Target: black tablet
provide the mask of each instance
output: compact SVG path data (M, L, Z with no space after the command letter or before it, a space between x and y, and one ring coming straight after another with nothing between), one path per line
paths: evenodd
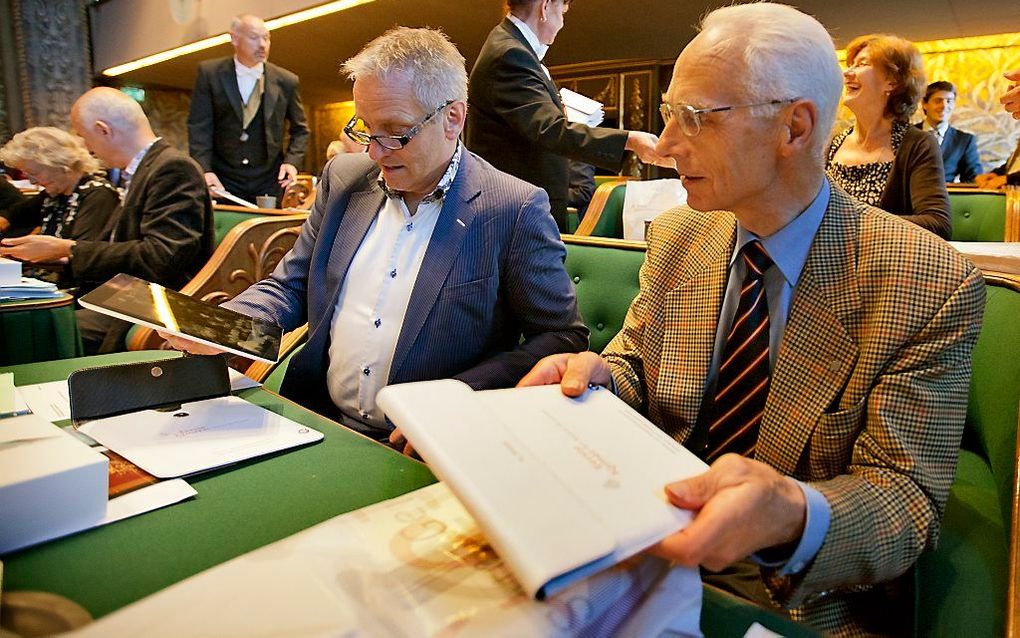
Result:
M126 274L119 274L79 299L81 305L97 312L185 338L235 354L270 363L278 361L283 330L277 325L217 306L150 282Z

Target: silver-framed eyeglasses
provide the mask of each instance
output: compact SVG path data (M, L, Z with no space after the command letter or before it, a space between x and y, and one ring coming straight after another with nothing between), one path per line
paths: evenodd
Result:
M801 98L789 98L772 100L758 103L726 106L710 108L698 108L685 103L670 104L664 101L660 106L660 111L664 124L667 124L675 118L684 134L689 137L696 137L701 132L701 116L710 113L723 112L738 109L793 103Z
M454 102L454 100L448 100L426 116L417 124L409 129L402 135L397 136L385 135L374 135L369 133L366 125L357 115L353 116L343 130L348 137L357 143L367 147L374 141L384 148L390 150L399 150L408 144L422 129L430 121L445 108Z

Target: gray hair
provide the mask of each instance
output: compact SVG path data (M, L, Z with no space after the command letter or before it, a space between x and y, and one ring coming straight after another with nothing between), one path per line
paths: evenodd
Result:
M717 32L735 39L746 70L743 80L749 101L758 102L780 99L803 98L814 103L818 111L818 124L814 133L813 150L821 157L834 124L836 111L842 92L842 74L831 36L816 19L790 6L765 2L724 7L713 11L703 18L700 30Z
M92 173L100 169L100 164L88 151L80 138L61 129L53 127L33 127L14 135L12 139L0 149L0 162L22 170L29 161L49 168L66 170L82 173Z
M108 87L98 87L87 92L74 104L75 110L80 120L85 126L90 126L97 121L103 121L116 130L123 132L143 130L149 128L149 122L139 103L124 93L116 89Z
M233 34L237 33L242 24L247 21L249 22L256 21L264 24L264 20L260 17L253 14L240 14L234 17L233 17L230 23L229 33Z
M417 100L424 109L431 110L451 100L467 100L467 76L464 58L444 33L436 29L397 27L371 41L356 55L341 65L341 72L353 81L363 77L373 77L385 80L394 75L407 75L411 78Z

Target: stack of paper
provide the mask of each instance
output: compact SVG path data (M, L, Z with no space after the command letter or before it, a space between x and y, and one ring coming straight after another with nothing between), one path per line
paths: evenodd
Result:
M0 258L0 286L9 285L15 285L19 283L22 276L22 262L4 258Z
M605 115L602 103L565 88L560 88L560 97L565 109L568 121L575 123L581 123L590 126L598 126L604 119Z
M55 284L28 277L22 277L20 283L12 285L4 285L0 286L0 301L4 301L34 299L50 299L57 298L62 295Z

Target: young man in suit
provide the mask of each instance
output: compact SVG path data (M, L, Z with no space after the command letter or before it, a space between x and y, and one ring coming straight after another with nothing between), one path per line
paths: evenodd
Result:
M824 177L824 153L841 93L841 73L831 38L816 20L788 6L757 2L714 10L678 58L662 110L666 124L657 150L674 161L688 194L688 206L668 211L652 222L639 290L621 330L604 352L549 356L521 384L559 383L565 395L580 395L592 383L613 387L619 396L711 463L705 474L665 486L672 504L697 512L690 526L664 540L653 551L686 565L702 565L705 580L834 635L908 634L912 596L910 567L936 540L954 472L966 413L971 352L979 331L985 293L981 273L942 240L897 217L854 200Z
M565 228L568 193L568 158L617 172L622 168L625 150L635 151L643 162L653 163L660 160L654 151L656 137L650 133L588 126L567 121L557 89L541 60L563 25L570 0L507 0L508 16L489 33L470 75L466 141L468 148L493 164L497 168L545 189L549 197L552 213L562 232Z
M73 280L83 285L96 285L121 272L173 288L179 288L195 275L215 249L211 202L197 163L154 134L140 105L127 95L113 88L101 87L88 91L73 104L70 121L90 151L107 165L123 169L121 182L124 192L121 206L110 215L110 241L78 241L47 235L34 235L4 240L0 254L35 263L65 262ZM122 338L129 324L81 308L76 314L87 354L122 350Z
M231 22L231 40L235 53L233 57L202 62L199 66L188 121L190 155L204 168L206 181L210 188L224 189L252 203L259 195L272 195L279 200L283 190L293 181L303 160L309 137L309 132L299 92L299 81L296 75L267 61L271 43L270 34L262 20L254 15L240 15ZM283 149L284 129L289 122L289 148Z
M957 92L954 85L947 81L937 81L928 85L921 104L925 117L916 127L931 132L939 142L942 152L946 182L974 182L976 177L983 172L974 135L960 130L950 125L949 120L955 108Z
M342 67L354 82L355 115L344 132L368 148L368 153L336 155L325 167L313 209L295 245L269 278L256 284L223 306L294 329L307 321L310 335L302 351L291 361L281 388L284 395L375 439L389 438L392 429L375 402L376 393L386 384L454 377L477 389L513 386L539 359L550 353L580 351L587 347L587 331L578 314L574 289L564 267L564 251L544 191L499 171L464 148L459 141L466 110L467 80L463 57L442 33L428 29L396 28L374 40ZM198 353L210 352L194 344L171 338L172 345Z

